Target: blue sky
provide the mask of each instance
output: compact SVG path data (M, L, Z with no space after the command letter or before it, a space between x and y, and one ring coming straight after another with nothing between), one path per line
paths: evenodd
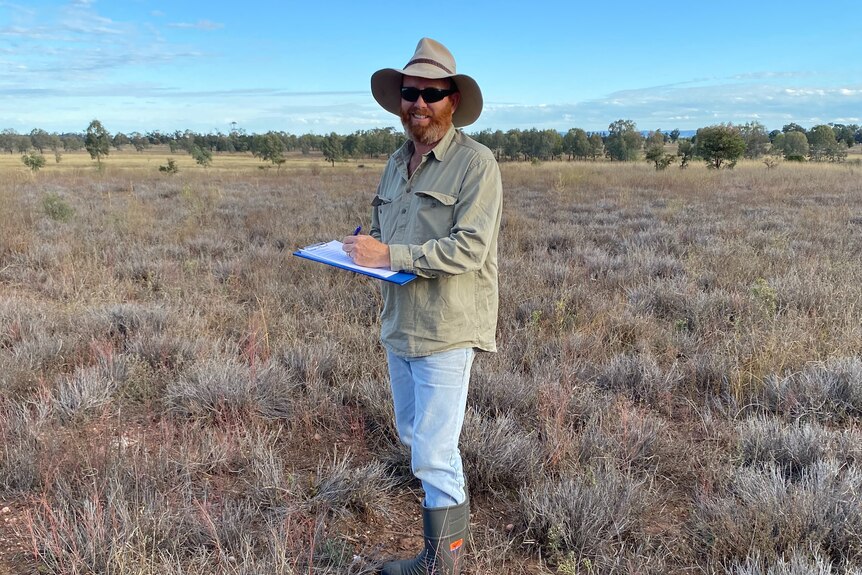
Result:
M719 123L758 121L773 130L793 121L807 127L822 123L862 123L862 0L759 0L712 2L557 1L391 2L260 0L255 2L179 0L0 0L0 129L82 132L95 117L111 132L194 130L228 132L234 125L251 133L270 130L324 134L398 125L397 118L380 109L370 95L369 76L379 68L404 66L422 35L442 41L455 55L459 72L474 76L483 90L486 105L481 118L466 130L537 128L603 130L616 119L632 119L641 130L693 129Z

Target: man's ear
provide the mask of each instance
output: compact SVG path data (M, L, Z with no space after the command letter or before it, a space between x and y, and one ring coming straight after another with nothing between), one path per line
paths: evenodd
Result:
M461 94L460 92L456 92L452 94L451 93L452 105L452 112L456 111L461 99Z

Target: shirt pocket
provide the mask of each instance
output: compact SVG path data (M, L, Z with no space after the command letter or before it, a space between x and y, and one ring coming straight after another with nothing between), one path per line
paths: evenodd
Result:
M373 208L376 212L380 228L381 240L384 244L391 240L395 227L395 218L391 199L383 197L379 195L375 195L372 201Z
M423 243L431 239L437 239L448 237L454 225L454 211L457 198L446 193L436 191L418 190L415 193L417 204L412 237L416 243Z

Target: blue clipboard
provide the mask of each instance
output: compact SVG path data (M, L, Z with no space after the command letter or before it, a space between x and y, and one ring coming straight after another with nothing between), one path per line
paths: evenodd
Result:
M292 255L302 258L378 279L399 285L403 285L415 279L417 275L405 272L398 272L392 275L386 275L392 270L365 268L354 264L345 256L336 256L339 242L334 242L315 244L296 250Z

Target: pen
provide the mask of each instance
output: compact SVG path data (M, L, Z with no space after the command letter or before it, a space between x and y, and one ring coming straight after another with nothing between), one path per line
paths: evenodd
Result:
M357 227L352 235L356 236L357 234L358 236L361 230L361 225Z

